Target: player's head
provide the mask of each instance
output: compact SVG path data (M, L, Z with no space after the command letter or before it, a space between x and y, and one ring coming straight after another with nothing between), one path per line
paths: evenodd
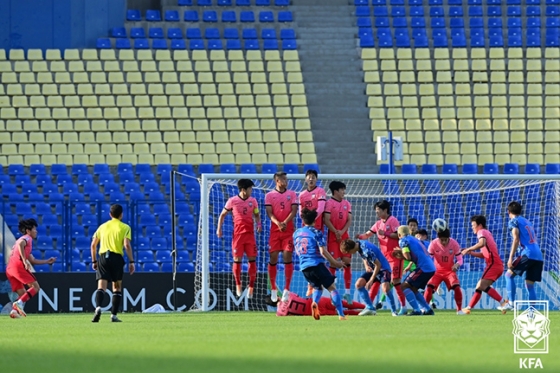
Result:
M483 229L486 229L486 220L485 216L481 215L475 215L470 218L472 230L476 234L479 230Z
M308 186L308 188L313 188L316 186L318 177L318 174L316 170L310 169L309 171L308 169L305 175L305 181Z
M301 212L301 217L305 225L309 226L313 226L317 217L317 213L316 210L311 210L307 208L304 208Z
M123 216L123 209L121 205L117 204L113 204L110 208L110 216L113 218L121 220Z
M389 201L383 200L382 201L378 201L375 205L375 210L378 218L381 219L386 219L391 213L391 205Z
M37 229L38 225L36 221L37 220L30 218L32 219L21 220L18 225L18 230L23 234L27 234L31 236L32 238L36 238L37 236Z
M356 241L349 239L345 239L347 240L342 240L340 244L340 251L344 254L353 254L359 251L359 246Z
M331 192L333 197L340 200L341 199L345 197L346 184L340 181L333 181L329 184L329 188Z
M507 208L510 216L510 218L521 215L522 211L522 206L519 202L513 201L514 202L510 202Z
M415 232L417 233L413 233L411 229L411 235L414 234L417 239L424 240L428 240L428 233L426 229L420 229ZM410 229L410 226L409 227Z
M398 228L397 232L399 239L410 235L410 230L408 226L406 225L402 225Z
M407 222L408 227L410 228L411 234L415 235L418 231L418 220L414 218L410 218Z
M278 190L283 191L288 188L287 187L287 173L282 171L277 171L273 176L274 182L275 180L276 187Z
M240 179L237 184L239 191L244 194L246 198L251 196L252 188L254 186L254 182L252 180L248 179Z
M437 235L442 245L446 246L449 242L450 237L450 233L449 229L445 229L445 230L438 232Z

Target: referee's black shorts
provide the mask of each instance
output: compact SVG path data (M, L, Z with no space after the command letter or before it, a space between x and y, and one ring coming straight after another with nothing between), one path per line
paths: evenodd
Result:
M106 252L101 254L98 261L98 267L96 273L96 280L106 280L110 282L122 281L124 270L125 261L123 256L119 254L112 252Z

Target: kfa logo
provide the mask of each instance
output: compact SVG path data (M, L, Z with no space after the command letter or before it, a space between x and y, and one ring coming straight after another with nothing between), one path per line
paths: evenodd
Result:
M550 321L548 317L548 301L514 301L514 317L513 321L514 349L514 354L548 354L548 339L550 332ZM540 358L520 358L519 365L519 369L533 369L538 368L543 369L543 365Z

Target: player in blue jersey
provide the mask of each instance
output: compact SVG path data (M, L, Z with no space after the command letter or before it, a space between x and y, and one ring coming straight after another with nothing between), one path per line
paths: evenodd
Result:
M342 299L335 287L336 278L325 265L325 259L330 263L331 268L342 268L345 266L342 262L335 260L326 248L326 243L323 233L317 230L314 226L317 215L316 210L310 210L305 207L301 212L304 227L297 229L293 235L293 240L296 253L299 257L300 263L300 269L308 283L314 288L313 294L312 315L316 320L320 320L319 303L324 287L330 292L332 300L336 308L340 320L346 320L342 303Z
M351 254L358 253L363 260L366 271L361 276L356 282L355 286L367 307L358 315L360 316L376 314L375 308L368 292L371 287L377 287L376 294L380 285L390 301L390 305L393 316L397 316L394 296L393 295L390 284L391 280L391 267L389 263L378 247L366 240L361 240L355 241L348 239L341 242L340 251L346 254Z
M433 315L434 312L424 298L417 290L424 288L435 273L436 269L433 262L422 242L410 235L410 231L409 227L403 225L398 228L399 244L400 249L393 250L393 256L398 259L404 259L412 261L416 265L416 269L408 275L403 284L403 291L407 300L414 310L407 315ZM404 314L405 311L403 307L398 315Z
M524 273L526 286L528 292L529 300L537 300L534 282L541 282L543 266L543 255L537 241L534 228L532 223L521 215L522 207L520 203L513 201L508 206L508 212L510 220L508 224L508 228L512 233L513 241L507 265L506 280L506 286L509 298L509 302L506 308L511 308L515 300L516 290L515 277ZM515 257L517 252L519 252L519 256Z

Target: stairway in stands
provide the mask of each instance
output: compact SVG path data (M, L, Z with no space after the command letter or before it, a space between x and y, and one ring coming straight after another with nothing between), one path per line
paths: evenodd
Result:
M355 6L349 6L348 0L294 0L291 9L295 12L299 38L298 43L317 156L323 173L373 173L377 171L373 134L370 128L361 62L354 38L356 32L354 10Z

